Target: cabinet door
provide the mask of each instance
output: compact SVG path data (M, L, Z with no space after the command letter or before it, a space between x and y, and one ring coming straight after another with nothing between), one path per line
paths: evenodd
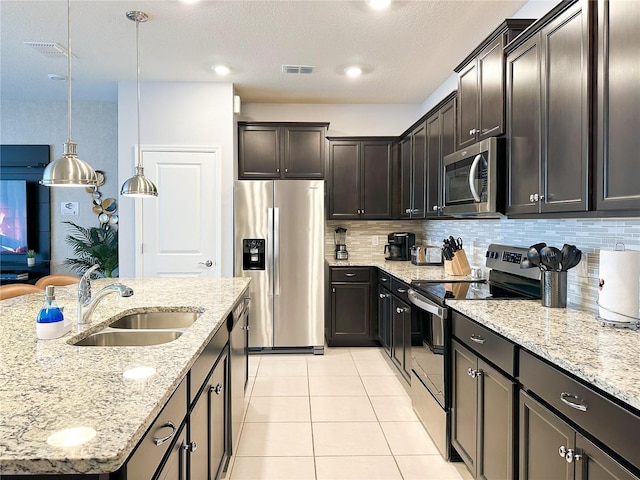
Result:
M477 476L477 450L478 438L477 434L478 414L477 408L478 398L478 376L471 376L470 372L477 372L477 357L457 342L452 341L452 390L451 411L452 417L451 436L452 444L460 455L473 476Z
M425 122L412 132L412 197L411 218L425 218L426 191L427 173L427 147L426 124Z
M477 58L478 94L478 106L479 110L477 126L478 130L477 140L500 135L504 132L504 55L503 51L504 45L504 36L500 35L497 39L485 48Z
M189 469L189 478L193 480L205 480L209 478L208 449L208 418L209 414L208 407L208 396L206 390L200 395L189 416L189 424L188 435L189 441L188 445Z
M576 480L638 480L639 477L632 474L601 449L581 435L576 433L576 452L581 456L575 459Z
M392 219L392 146L391 142L361 141L361 211L360 218L367 219Z
M391 358L398 368L402 370L404 365L404 356L405 332L404 321L405 309L410 310L410 308L401 300L393 295L392 300L392 319L391 350Z
M440 170L441 160L441 143L442 125L440 113L437 113L426 120L427 156L427 161L426 210L425 215L429 217L438 215L438 206L441 205L439 194L440 189L439 185L441 178Z
M330 172L330 193L329 202L330 206L329 219L359 219L360 199L360 143L356 141L331 141L330 146L329 166Z
M490 480L513 479L515 474L514 464L516 450L514 439L514 421L517 384L479 358L478 363L478 370L482 372L479 381L481 382L478 409L478 441L477 474L479 478Z
M640 182L638 173L640 165L640 87L640 57L637 53L637 47L640 43L640 1L599 1L598 6L598 19L597 112L598 116L597 135L597 210L640 210Z
M573 480L575 462L568 463L565 456L560 455L562 450L575 449L574 440L574 431L563 421L521 390L520 395L520 416L519 427L520 431L519 452L519 460L520 480Z
M284 178L324 179L325 159L326 129L322 127L299 126L301 127L288 126L290 127L282 127L283 148L284 162Z
M369 283L352 282L354 283L332 283L332 303L331 310L332 314L331 331L331 337L328 341L329 345L356 346L360 343L370 343L371 339L371 324L370 317L371 291Z
M208 450L210 466L210 478L215 479L219 478L226 458L228 408L227 407L227 386L228 356L225 351L220 357L211 375L208 386L209 411L208 412L208 427L209 441Z
M477 65L474 60L462 70L458 75L458 104L457 135L457 150L464 148L476 142L476 132L478 120L478 90Z
M409 135L400 141L400 187L401 191L400 196L401 205L400 218L411 218L412 201L412 139L411 135Z
M381 286L378 286L378 340L389 354L390 353L391 345L391 325L392 321L391 316L392 301L390 292L385 288Z
M259 126L244 126L239 128L239 178L244 179L262 179L281 178L280 165L280 152L279 127L275 126Z
M587 12L582 9L581 3L563 14L542 30L541 36L542 56L542 82L543 114L542 143L543 149L542 162L541 193L545 196L539 203L541 212L576 211L586 211L588 207L588 167L589 161L588 138L589 134L588 119L588 97L587 86L589 42L588 37Z
M187 433L186 422L181 429L181 432L172 447L163 466L160 470L154 477L157 480L187 480L188 476L187 469L187 454L186 445Z
M529 213L538 213L538 203L530 198L533 194L539 193L540 138L540 59L539 36L534 36L507 56L507 136L508 140L507 167L508 188L506 209L508 214Z

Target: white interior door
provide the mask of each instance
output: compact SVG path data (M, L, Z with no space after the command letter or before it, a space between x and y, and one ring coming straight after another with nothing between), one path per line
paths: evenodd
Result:
M157 199L136 200L136 237L141 240L136 242L139 247L136 264L136 277L220 277L220 219L219 152L218 148L141 147L146 176L156 184L159 193Z

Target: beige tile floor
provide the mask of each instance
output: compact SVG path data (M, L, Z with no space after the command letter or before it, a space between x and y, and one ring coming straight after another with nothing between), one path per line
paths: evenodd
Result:
M236 454L230 463L226 476L228 480L374 480L380 479L431 480L467 480L471 478L462 463L448 463L443 460L413 411L407 391L385 358L383 350L375 348L326 348L324 356L275 354L250 356L250 375L246 398L247 410Z

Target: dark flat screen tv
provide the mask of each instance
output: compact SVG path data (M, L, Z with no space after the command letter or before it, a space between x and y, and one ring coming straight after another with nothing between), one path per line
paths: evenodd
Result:
M25 180L0 180L0 253L25 253L28 248L28 238L27 183Z

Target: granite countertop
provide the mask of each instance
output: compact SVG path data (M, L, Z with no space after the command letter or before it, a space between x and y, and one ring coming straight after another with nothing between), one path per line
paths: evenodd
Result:
M327 255L326 260L330 267L353 267L358 266L377 267L394 276L399 279L409 283L414 280L427 280L436 281L459 280L471 280L471 276L457 276L446 274L442 265L428 266L418 266L413 264L409 261L387 261L383 255L377 256L354 256L350 255L348 260L337 260L332 256Z
M597 321L593 313L570 308L544 308L540 301L518 300L448 300L447 304L458 311L556 365L604 391L634 408L640 410L640 339L640 331L603 327Z
M65 317L75 322L72 332L61 338L50 340L36 340L35 319L43 301L43 294L33 294L1 301L0 344L0 474L51 473L105 473L117 470L125 461L213 335L226 319L233 306L247 291L249 280L244 278L213 279L169 278L155 279L105 279L92 282L94 293L107 284L118 281L132 287L135 295L126 299L110 294L95 310L91 324L80 327L75 326L77 286L56 287L56 300L64 310ZM80 347L69 344L104 327L114 316L169 307L200 310L205 313L176 340L165 344L142 347ZM74 427L88 427L97 433L92 440L75 447L55 447L47 443L48 437L55 432ZM139 366L153 367L156 373L144 380L128 380L122 373Z

